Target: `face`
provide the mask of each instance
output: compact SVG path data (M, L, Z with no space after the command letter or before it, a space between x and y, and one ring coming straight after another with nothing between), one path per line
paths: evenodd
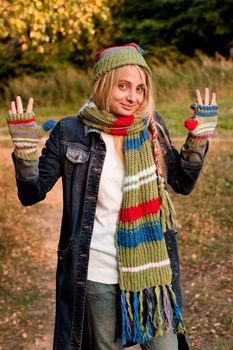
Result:
M116 85L114 86L110 102L110 113L114 114L118 116L126 116L133 115L138 109L144 101L145 91L145 74L143 70L139 70L136 66L127 65L129 66L125 66L119 74L119 78Z

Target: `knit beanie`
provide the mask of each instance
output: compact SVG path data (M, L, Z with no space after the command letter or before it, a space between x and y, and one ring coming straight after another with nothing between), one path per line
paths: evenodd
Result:
M107 72L114 68L127 65L134 64L145 68L150 75L152 74L151 71L144 58L143 55L144 50L135 43L131 43L124 45L120 46L116 46L105 48L101 50L96 53L98 60L94 67L94 82L100 77L104 75Z

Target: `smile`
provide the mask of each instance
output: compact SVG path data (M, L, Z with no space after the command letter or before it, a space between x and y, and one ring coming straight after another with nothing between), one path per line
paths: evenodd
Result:
M131 109L135 107L135 106L132 105L128 105L122 104L122 107L126 109Z

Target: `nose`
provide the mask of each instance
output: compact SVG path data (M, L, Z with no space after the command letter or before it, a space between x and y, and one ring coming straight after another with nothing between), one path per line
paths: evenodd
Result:
M136 90L135 89L131 89L128 91L127 100L131 102L136 102Z

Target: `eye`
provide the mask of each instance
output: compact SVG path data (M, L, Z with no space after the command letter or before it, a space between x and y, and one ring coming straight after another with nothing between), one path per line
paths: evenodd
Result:
M125 83L119 83L118 87L122 90L126 90L127 88L127 84Z
M145 92L145 87L144 86L141 86L137 87L137 92L140 93L140 94Z

